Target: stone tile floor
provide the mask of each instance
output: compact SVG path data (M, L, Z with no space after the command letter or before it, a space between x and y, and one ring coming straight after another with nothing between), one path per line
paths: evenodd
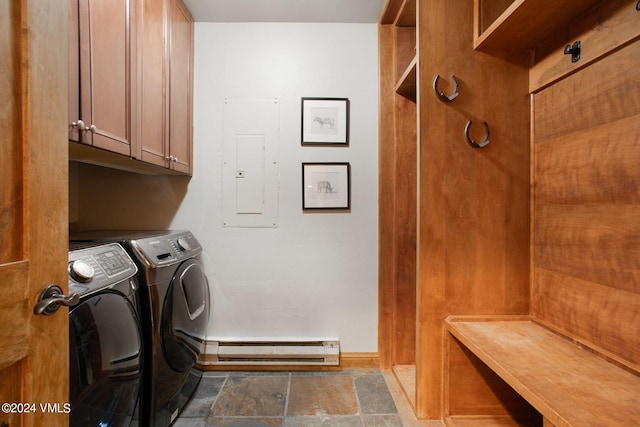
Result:
M379 370L355 370L337 372L206 372L192 398L174 423L174 427L372 427L403 427L402 421L383 376Z

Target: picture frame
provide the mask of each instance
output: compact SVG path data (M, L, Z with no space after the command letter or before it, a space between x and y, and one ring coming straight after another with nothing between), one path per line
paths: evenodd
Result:
M348 98L331 98L303 97L301 100L302 122L301 145L343 145L347 146L349 143L349 105L350 103Z
M333 209L346 210L350 210L350 164L345 162L319 163L314 162L312 163L302 163L302 204L303 210Z

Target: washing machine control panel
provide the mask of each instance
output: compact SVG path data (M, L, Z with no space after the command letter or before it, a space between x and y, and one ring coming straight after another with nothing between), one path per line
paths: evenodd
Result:
M69 252L69 263L68 268L70 293L84 295L112 287L135 276L138 270L136 266L122 247L116 243L110 243L76 249Z
M158 267L172 264L192 257L200 253L202 249L200 244L190 231L184 231L182 232L174 232L169 234L140 239L132 240L132 245L136 253L140 255L144 260L145 264L151 267Z

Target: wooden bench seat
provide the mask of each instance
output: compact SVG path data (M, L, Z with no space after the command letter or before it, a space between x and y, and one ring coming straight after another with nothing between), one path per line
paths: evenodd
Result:
M545 426L640 426L640 377L575 344L569 340L528 319L505 316L483 320L451 316L446 321L446 330L527 401L543 416Z

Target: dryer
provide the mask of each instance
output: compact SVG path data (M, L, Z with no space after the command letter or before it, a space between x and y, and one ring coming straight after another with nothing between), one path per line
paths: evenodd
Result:
M69 294L80 296L79 303L69 310L70 403L71 407L70 426L129 426L138 424L137 412L139 405L142 380L143 350L141 327L135 299L137 288L136 274L138 270L132 260L119 244L101 245L70 245L69 260Z
M87 240L118 242L123 245L139 268L138 279L140 286L139 299L144 341L145 361L142 401L141 424L147 426L167 426L174 421L196 388L202 376L202 371L195 367L197 359L204 350L210 307L209 286L202 262L202 246L190 231L103 231L99 232L87 232L75 237Z

